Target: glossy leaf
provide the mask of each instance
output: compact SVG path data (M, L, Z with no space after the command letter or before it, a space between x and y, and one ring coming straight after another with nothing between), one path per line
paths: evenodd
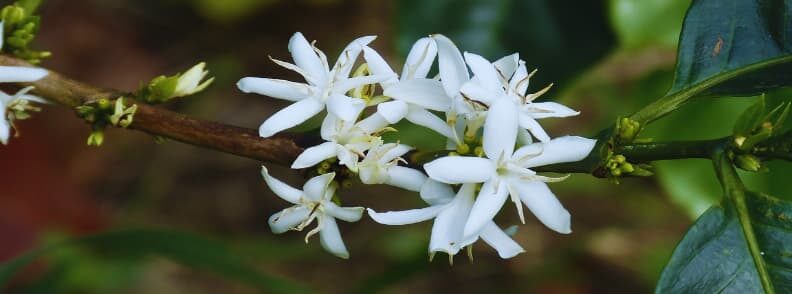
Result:
M69 246L84 246L99 253L122 256L125 258L136 257L140 258L151 255L159 256L201 270L208 271L264 291L273 292L304 292L305 288L283 279L270 276L258 270L247 260L243 257L235 254L226 246L222 243L193 234L171 230L130 229L103 233L89 236L31 251L0 265L0 289L5 288L12 277L27 265L50 252Z
M722 206L712 207L696 221L676 248L670 261L666 267L656 288L656 293L763 293L759 277L738 219L736 209L725 201ZM786 201L760 194L749 194L746 199L751 221L762 256L768 270L771 282L777 293L789 293L792 289L792 261L788 244L792 244L792 202Z

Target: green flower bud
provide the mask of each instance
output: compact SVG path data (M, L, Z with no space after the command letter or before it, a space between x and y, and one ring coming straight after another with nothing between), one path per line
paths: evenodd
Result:
M736 157L735 162L738 167L744 170L754 172L762 170L762 163L760 159L755 156L748 154L741 154Z
M15 24L21 22L25 18L26 14L24 8L16 5L9 5L0 10L0 18L5 23L6 28L10 28Z
M456 149L457 153L462 154L468 154L471 150L470 151L470 146L464 143L463 144L459 144Z
M104 135L102 130L95 130L90 133L90 134L87 140L87 145L89 146L98 147L102 145L104 139Z
M474 155L478 157L483 157L484 155L484 151L483 147L479 146L474 149Z

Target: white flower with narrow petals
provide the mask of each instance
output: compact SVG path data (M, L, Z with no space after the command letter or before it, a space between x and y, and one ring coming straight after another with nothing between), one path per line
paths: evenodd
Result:
M483 147L486 158L454 156L444 157L425 164L425 170L432 179L449 184L470 183L484 183L465 226L464 233L466 239L475 237L498 212L509 195L517 206L519 215L523 219L521 200L548 227L561 233L571 233L569 214L543 183L554 179L538 175L529 168L550 164L583 160L592 150L596 141L580 137L569 136L557 138L547 142L530 144L514 150L517 136L517 114L510 109L513 105L513 101L506 99L495 101L490 108L484 128Z
M295 64L272 59L276 63L301 75L306 79L306 84L277 79L248 77L242 78L237 85L240 90L247 93L253 93L296 102L291 105L275 113L262 124L259 129L260 136L269 137L281 131L295 126L314 116L326 108L328 113L348 122L354 122L367 104L363 99L350 97L346 93L350 90L364 85L378 83L391 77L374 75L354 77L350 77L350 73L358 56L365 46L374 40L376 36L365 36L352 41L342 52L331 70L325 54L311 45L300 32L293 34L288 47L294 60Z
M392 76L393 78L380 83L383 89L383 95L393 98L394 100L381 103L377 105L377 113L390 123L395 124L404 118L417 125L423 126L447 137L452 137L452 130L444 120L431 113L429 110L445 112L449 109L451 100L445 93L440 82L436 80L426 78L437 54L437 46L433 38L426 37L418 40L409 52L401 75L397 78L396 74L388 64L377 52L370 48L364 48L364 57L372 74L380 76Z
M306 244L312 235L319 233L321 246L327 251L341 258L348 258L349 254L344 243L335 219L339 219L349 222L355 222L361 219L364 207L340 207L332 201L336 188L332 181L336 174L330 173L311 178L305 184L302 191L292 187L269 175L267 168L262 166L262 174L267 184L274 194L295 205L272 215L268 220L273 233L279 234L291 230L301 231L315 220L319 222L317 226L306 234L305 240Z
M321 137L327 142L305 149L295 160L291 167L297 169L310 167L318 164L327 159L334 158L338 158L340 164L344 165L352 171L356 172L359 159L365 155L364 153L381 139L373 134L381 131L387 127L387 122L375 116L371 116L358 122L348 122L338 118L329 113L325 118L321 126Z
M358 164L358 172L361 182L365 184L386 184L417 192L428 178L421 172L411 168L397 165L399 161L404 161L401 157L413 148L404 144L392 143L383 144L380 139L366 152L366 156Z
M449 260L469 243L464 242L463 235L465 224L471 212L474 202L476 184L463 184L456 195L449 186L429 179L421 190L421 198L431 206L424 208L401 211L395 211L379 213L369 208L368 215L378 223L389 225L400 225L411 224L434 219L429 246L429 253L431 257L438 252L443 252L449 255ZM480 238L495 249L501 258L510 258L525 251L491 220L490 220L475 238Z

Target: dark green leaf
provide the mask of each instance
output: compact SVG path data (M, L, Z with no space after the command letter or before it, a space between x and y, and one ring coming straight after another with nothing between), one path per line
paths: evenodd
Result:
M131 229L102 233L73 240L32 251L0 265L0 289L5 287L14 274L39 257L47 253L65 246L85 246L100 253L127 257L142 257L154 255L170 259L176 262L198 269L208 271L262 290L273 292L304 292L306 289L287 280L270 276L253 267L245 257L234 254L229 248L222 243L193 234L171 230Z
M767 63L766 67L738 76L710 88L699 95L753 95L768 89L792 84L792 37L792 22L789 17L792 12L792 0L695 0L691 6L685 19L679 46L676 76L670 94L687 89L715 76L753 64ZM783 59L780 63L768 63L769 61Z
M669 263L664 270L656 289L656 293L763 293L756 267L750 254L735 209L727 200L723 205L712 207L696 221L675 250ZM792 236L792 202L782 200L764 195L749 193L747 197L747 204L752 225L773 285L777 293L790 293L792 289Z

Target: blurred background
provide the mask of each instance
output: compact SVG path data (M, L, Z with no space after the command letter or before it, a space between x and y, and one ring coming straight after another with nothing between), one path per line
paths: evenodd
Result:
M85 147L89 126L76 118L71 109L48 105L43 112L19 124L22 136L0 150L0 260L6 261L39 247L52 249L14 277L9 292L23 293L256 293L277 287L325 292L431 292L454 290L463 292L614 293L650 292L672 250L691 222L721 195L708 161L691 160L657 164L658 177L622 180L619 185L583 174L550 186L573 215L573 235L554 234L530 216L514 236L527 252L512 259L502 261L488 245L476 244L472 263L461 253L452 266L439 254L432 263L426 254L431 222L401 227L379 226L366 217L358 223L341 223L341 230L352 258L345 261L323 252L316 237L306 246L303 233L271 234L266 219L287 204L270 193L259 174L259 162L168 141L158 143L150 136L132 131L108 130L103 148ZM688 0L622 0L600 1L545 0L379 1L303 0L136 0L45 0L40 10L42 26L35 48L54 52L42 65L93 85L131 91L157 75L176 73L204 60L216 81L205 93L165 106L196 117L252 128L286 104L274 99L240 93L234 85L241 76L264 76L296 80L300 77L274 65L267 56L290 61L286 43L293 33L300 30L333 60L348 41L362 35L379 35L373 45L398 69L413 41L432 33L446 33L463 50L480 53L492 60L517 50L530 67L539 69L529 88L535 92L551 82L556 86L543 99L557 100L583 112L579 117L543 122L552 135L591 135L665 93L672 79L677 39ZM751 103L745 100L726 99L693 103L647 130L648 138L702 139L699 134L729 135L732 118ZM384 186L353 188L344 195L344 201L384 211L424 206L417 195ZM779 173L751 177L748 183L756 189L786 196ZM403 128L403 142L430 148L425 130ZM303 185L299 173L271 165L277 176L296 186ZM120 229L132 231L65 245L62 241ZM497 220L502 227L519 224L509 205Z

